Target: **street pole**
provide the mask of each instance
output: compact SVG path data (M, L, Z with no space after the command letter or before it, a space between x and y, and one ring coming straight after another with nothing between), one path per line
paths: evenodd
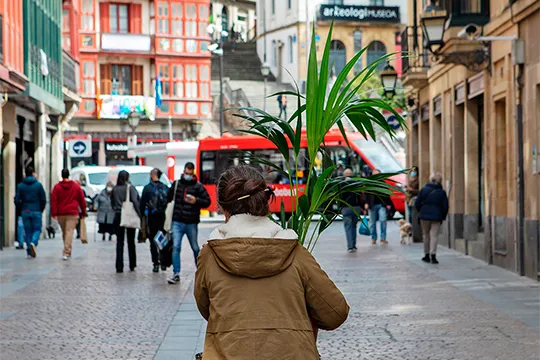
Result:
M263 109L265 113L267 110L267 76L264 76L264 98Z
M134 127L132 127L132 138L134 141L136 147L137 142L135 138L136 134L136 128ZM133 159L134 165L137 165L137 156L135 155L134 154Z
M170 114L168 117L169 139L169 141L172 142L173 140L172 122L172 117Z
M220 56L220 69L219 73L220 79L220 136L222 136L224 132L224 107L223 86L223 58L224 54L223 47L223 37L221 33L220 34L220 48L222 52L219 56Z

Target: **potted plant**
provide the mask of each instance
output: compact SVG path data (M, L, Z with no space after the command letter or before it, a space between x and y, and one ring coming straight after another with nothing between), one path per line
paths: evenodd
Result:
M254 157L252 161L264 164L288 179L291 189L293 208L290 218L286 218L282 207L280 225L286 229L293 229L298 235L299 242L312 252L321 234L339 217L339 211L330 211L331 205L349 206L342 198L344 192L369 193L380 195L390 195L395 188L387 184L384 180L397 174L387 173L370 176L366 178L358 177L344 183L343 178L333 177L336 165L325 159L322 172L315 172L314 161L310 162L303 194L299 196L298 166L305 156L300 147L302 136L307 136L307 159L315 159L319 153L325 155L324 136L333 128L339 128L348 145L347 137L343 121L347 118L364 137L375 139L375 130L377 126L392 137L396 134L382 114L381 110L387 110L394 114L404 128L404 120L385 99L359 98L358 91L375 73L379 64L386 63L393 54L388 54L369 65L347 82L347 77L367 48L363 49L352 58L330 86L329 77L330 44L332 37L333 23L327 38L319 67L316 51L315 30L312 37L309 56L306 97L300 94L297 86L297 92L281 92L273 95L288 95L297 98L298 110L288 119L284 120L259 109L251 108L242 108L253 115L234 114L248 122L249 129L240 131L259 136L272 142L284 158L285 168L266 160ZM319 220L314 221L315 215L319 215Z

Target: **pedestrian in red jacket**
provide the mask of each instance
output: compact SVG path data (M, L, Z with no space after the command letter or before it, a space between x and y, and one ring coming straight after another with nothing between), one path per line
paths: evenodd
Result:
M83 217L87 217L86 208L86 203L82 189L80 185L69 179L70 174L68 169L62 169L62 181L57 184L53 189L50 203L51 215L53 219L58 219L62 231L62 235L64 243L63 259L68 261L71 257L73 234L79 220L79 216Z

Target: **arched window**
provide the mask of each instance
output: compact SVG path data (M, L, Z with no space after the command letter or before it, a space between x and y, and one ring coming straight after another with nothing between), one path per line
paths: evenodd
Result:
M228 14L228 10L226 6L223 6L221 14L221 20L222 30L228 32L229 30Z
M382 42L378 41L374 41L369 44L367 51L367 62L368 66L370 65L381 57L385 55L386 55L386 48L384 44ZM384 67L386 63L387 62L381 62L377 67L377 68L380 72Z
M330 70L330 75L337 76L342 71L346 64L346 48L342 41L336 40L332 40L331 42L329 62Z

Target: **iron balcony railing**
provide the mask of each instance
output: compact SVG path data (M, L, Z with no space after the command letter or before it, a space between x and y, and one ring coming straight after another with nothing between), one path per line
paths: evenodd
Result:
M401 34L402 62L402 70L404 75L410 71L427 71L430 65L430 60L428 50L424 48L421 33L421 29L412 27L406 27Z
M77 80L78 68L79 64L65 51L63 51L63 86L72 91L76 93L77 91Z

